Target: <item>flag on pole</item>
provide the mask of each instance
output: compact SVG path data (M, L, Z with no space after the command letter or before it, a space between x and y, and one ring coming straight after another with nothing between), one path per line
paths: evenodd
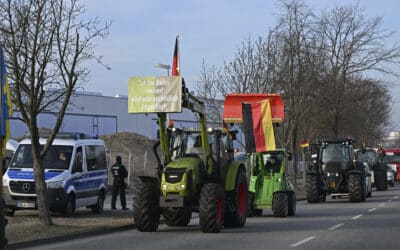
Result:
M180 68L179 51L179 36L176 36L176 41L174 51L172 67L172 76L180 76Z
M1 83L0 88L0 101L1 105L0 114L0 135L3 139L3 151L5 151L5 146L7 141L10 136L10 127L9 120L13 113L9 89L8 80L6 72L5 58L4 53L3 47L1 45L0 50L0 79Z
M242 104L243 120L243 124L246 142L247 151L248 153L257 152L263 152L276 149L275 141L275 137L273 127L271 109L268 99L260 102L252 104L244 103Z

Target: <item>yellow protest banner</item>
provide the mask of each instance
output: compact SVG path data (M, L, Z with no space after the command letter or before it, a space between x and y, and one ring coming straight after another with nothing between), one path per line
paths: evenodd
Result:
M128 113L148 113L171 112L181 112L182 110L181 104L182 100L182 76L174 76L170 77L133 77L129 78L128 107Z

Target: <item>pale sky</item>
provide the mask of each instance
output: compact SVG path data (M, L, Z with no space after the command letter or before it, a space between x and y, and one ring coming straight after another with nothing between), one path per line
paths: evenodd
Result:
M234 56L242 42L249 37L254 39L260 36L265 37L268 30L276 25L278 9L275 1L269 0L151 0L82 0L87 8L89 17L98 17L103 21L108 20L113 22L110 35L104 40L100 41L96 51L100 55L104 56L103 60L105 64L110 65L111 70L107 70L102 66L94 64L89 67L91 71L91 79L85 86L85 91L99 92L106 96L127 95L128 87L128 76L157 76L166 75L166 70L154 67L158 63L171 65L176 34L180 36L180 59L181 73L184 77L190 89L194 90L193 84L197 83L203 58L207 65L223 66L224 61L230 61ZM400 41L400 23L399 19L400 1L396 0L359 0L359 5L365 9L365 13L368 17L383 16L383 28L395 32L390 42ZM394 102L392 108L393 112L392 121L397 130L400 130L400 78L384 78L393 83L392 94ZM330 8L339 5L358 2L346 0L305 0L304 2L318 14L322 8ZM396 70L400 75L400 66L396 66Z

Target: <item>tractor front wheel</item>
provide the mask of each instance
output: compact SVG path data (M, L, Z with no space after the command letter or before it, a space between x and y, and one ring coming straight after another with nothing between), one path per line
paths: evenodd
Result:
M156 183L148 182L143 182L141 186L137 190L134 196L133 208L134 222L136 224L138 231L145 232L153 232L157 230L159 222L160 216L159 195L160 196L158 185Z
M282 192L275 192L273 196L273 202L272 207L273 213L275 217L287 217L288 213L288 197L286 193Z
M248 190L246 174L244 169L240 168L238 171L236 178L235 187L234 191L230 192L227 200L232 203L234 210L230 211L226 208L225 213L224 226L229 227L243 227L246 221L247 213L247 200Z
M225 197L223 188L221 184L213 183L205 183L202 188L200 194L199 209L199 213L200 225L203 232L208 233L219 233L224 223L224 213L225 205L224 207Z
M350 201L353 202L358 202L362 201L365 196L365 195L363 192L363 185L361 177L361 175L357 174L349 174L349 193Z
M316 203L321 201L321 199L318 184L319 186L318 180L318 176L315 174L309 174L307 175L306 176L306 197L308 202L311 203Z

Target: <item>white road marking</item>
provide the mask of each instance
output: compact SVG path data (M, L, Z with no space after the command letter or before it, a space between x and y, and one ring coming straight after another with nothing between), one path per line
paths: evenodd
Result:
M361 213L360 215L358 215L352 218L354 220L359 218L363 216Z
M344 225L344 223L339 223L341 224L338 224L328 229L331 231L332 231Z
M368 212L372 212L376 210L376 208L372 208L367 211Z
M386 203L383 203L379 204L379 207L382 207L386 205Z
M398 199L398 196L394 196L394 199Z
M311 236L313 237L309 237L305 239L289 246L293 247L296 247L315 238L317 237Z

